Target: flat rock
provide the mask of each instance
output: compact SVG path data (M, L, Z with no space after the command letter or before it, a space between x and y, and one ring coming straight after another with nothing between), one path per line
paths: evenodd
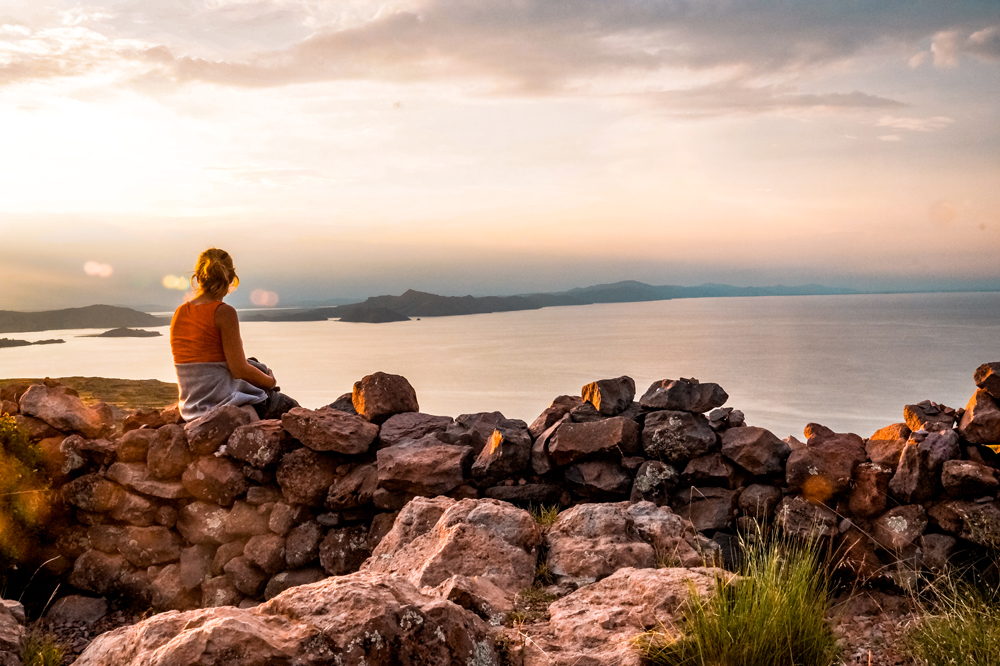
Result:
M46 619L55 624L72 623L81 623L87 626L91 626L106 615L108 610L108 604L106 599L98 597L90 597L79 595L69 595L56 600L45 614Z
M567 485L576 495L596 501L605 501L628 498L631 491L634 480L632 476L619 462L604 460L574 463L565 469L564 478Z
M624 376L613 379L604 379L589 383L581 388L581 395L584 400L590 403L604 416L614 416L622 412L631 405L635 395L635 382L631 377Z
M187 423L184 427L191 453L197 456L212 455L227 441L237 428L248 424L258 419L252 407L241 407L230 405L224 405L216 408L204 415Z
M672 464L685 463L692 458L707 454L718 448L717 436L704 416L683 411L668 410L651 413L646 418L642 434L642 446L647 456Z
M444 444L431 435L423 439L382 449L377 452L377 462L379 486L391 492L405 492L417 495L438 495L446 493L462 484L474 451L468 446Z
M693 569L675 568L654 569L640 568L622 568L603 580L579 589L549 606L549 622L539 625L525 627L531 640L525 641L524 666L640 666L644 663L633 646L632 639L644 631L681 622L692 594L705 598L714 592L718 580L728 581L733 575L720 569L697 568Z
M619 458L636 455L641 452L639 427L634 421L620 417L611 417L600 421L585 423L562 422L548 442L548 454L556 465L564 466L578 461L597 458Z
M395 414L420 411L415 391L408 381L402 376L380 372L376 372L355 383L352 396L352 402L358 414L373 423L380 424Z
M190 497L190 493L186 490L180 481L162 481L154 479L149 475L147 465L143 463L123 463L119 462L113 464L108 470L106 477L126 487L142 494L163 499L179 499Z
M504 485L486 488L483 492L486 497L519 505L544 506L558 504L560 500L563 490L560 486L541 483L527 483L522 485L518 484L508 486Z
M682 379L676 380L665 379L653 383L639 401L642 408L648 410L660 410L683 411L701 414L722 406L728 399L728 394L716 383L700 383L694 379Z
M627 503L609 503L605 504L581 504L560 513L556 521L545 535L545 541L549 554L549 563L557 581L586 585L611 575L617 570L628 567L649 568L655 566L655 555L653 547L642 539L632 517L628 512Z
M338 461L326 453L318 453L306 447L284 454L276 472L276 479L286 500L291 504L320 505L326 497L330 487L337 479Z
M676 492L671 504L673 509L681 516L691 521L700 532L727 528L736 516L740 491L714 487L692 487Z
M288 589L321 581L327 577L326 573L323 569L315 567L288 571L283 571L274 575L268 582L265 588L264 595L265 600L269 600L277 596Z
M485 578L510 596L533 583L541 534L538 527L528 513L509 504L490 499L453 501L442 498L416 498L402 510L393 527L362 567L363 571L401 574L418 587L436 587L454 575Z
M448 416L438 416L417 412L404 412L390 417L382 424L378 434L382 446L392 446L406 442L420 439L428 435L441 434L445 433L455 420Z
M77 396L75 391L64 386L48 386L44 384L32 384L19 399L19 410L21 415L37 418L45 422L57 430L68 433L77 432L87 438L98 438L110 431L113 426L113 418L109 419L102 411L88 406Z
M360 416L353 415L328 407L312 410L300 407L295 407L281 417L281 423L285 430L307 447L320 452L333 452L348 455L356 455L366 453L379 433L379 427Z
M1000 483L995 469L984 464L969 460L948 460L943 463L941 479L944 490L952 497L963 497L976 498L995 494Z
M291 447L291 438L279 419L268 419L237 427L227 441L226 446L226 454L231 457L242 461L261 469L271 467L278 464L283 454Z

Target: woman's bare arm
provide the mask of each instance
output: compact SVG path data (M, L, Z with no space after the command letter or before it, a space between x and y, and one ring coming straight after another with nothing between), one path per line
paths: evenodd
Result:
M236 309L224 303L216 309L215 322L220 331L223 348L229 369L234 378L241 379L260 388L269 389L276 387L276 381L274 377L263 372L248 363L243 347L242 339L240 333L238 317Z

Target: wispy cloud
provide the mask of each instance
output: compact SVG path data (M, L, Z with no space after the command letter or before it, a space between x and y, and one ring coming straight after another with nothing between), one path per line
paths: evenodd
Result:
M891 116L884 116L876 122L876 126L920 132L933 132L946 128L954 122L952 118L944 116L937 116L925 118L899 117Z

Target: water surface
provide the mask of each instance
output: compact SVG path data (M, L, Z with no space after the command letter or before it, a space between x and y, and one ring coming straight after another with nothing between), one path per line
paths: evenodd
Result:
M962 407L974 391L972 373L980 363L1000 359L1000 293L963 293L694 299L550 308L532 311L436 318L374 325L335 322L243 323L245 350L273 367L283 389L309 408L328 403L349 390L357 379L377 370L405 375L415 387L422 411L449 415L494 409L529 422L559 394L578 394L582 385L595 379L627 374L635 378L640 394L656 379L688 377L720 383L731 395L728 405L744 410L749 423L769 428L779 435L800 434L808 421L867 436L877 428L902 420L902 405L924 399ZM34 340L58 337L68 341L61 345L0 349L0 377L97 376L174 381L165 327L163 338L77 338L94 330L10 334L6 337Z

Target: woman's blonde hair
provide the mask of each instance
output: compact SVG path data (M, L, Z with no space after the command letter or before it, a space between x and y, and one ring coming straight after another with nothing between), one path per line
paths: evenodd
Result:
M203 294L219 299L229 293L231 287L235 289L239 282L231 256L225 251L214 247L206 250L199 255L191 281L191 286L199 296Z

